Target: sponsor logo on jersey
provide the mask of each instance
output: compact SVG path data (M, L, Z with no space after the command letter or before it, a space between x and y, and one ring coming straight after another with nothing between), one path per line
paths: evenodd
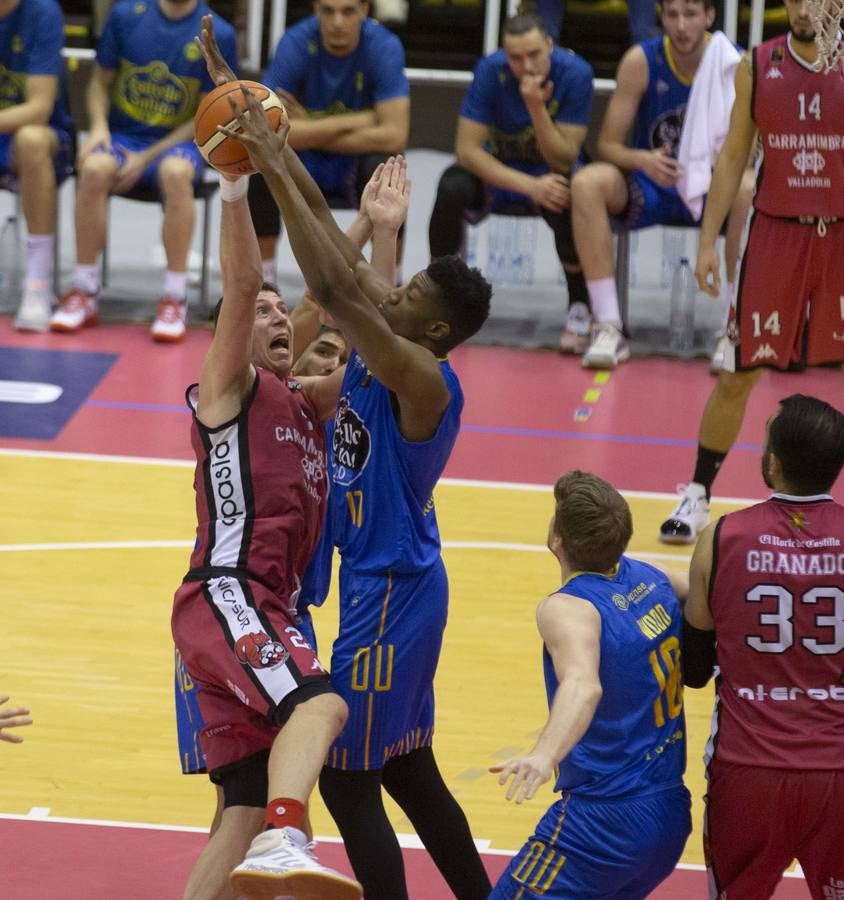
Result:
M274 667L282 664L288 659L289 654L281 644L273 640L264 632L253 632L240 637L235 645L235 654L240 663L256 669Z
M646 584L640 581L626 596L619 593L614 593L611 598L613 602L620 610L625 611L632 605L637 605L655 589L655 583Z
M838 702L844 702L844 686L830 685L823 687L813 687L803 688L795 686L777 686L767 687L760 683L753 687L736 687L736 693L739 698L752 701L793 702L805 697L811 700L822 701L830 700Z
M629 608L629 602L627 597L623 595L615 592L612 596L612 601L620 610L625 611Z
M343 485L350 485L361 475L371 455L371 435L365 424L356 411L349 406L348 395L340 399L335 420L335 427L332 444L334 482Z
M802 529L809 523L802 512L796 511L791 514L790 519L792 526L797 529Z
M676 109L668 111L658 118L651 129L650 144L653 149L659 149L666 145L670 148L670 156L676 159L678 153L680 138L686 107L684 105Z
M837 547L841 546L841 540L832 536L820 538L812 538L801 540L790 538L782 538L775 535L765 534L761 534L758 539L760 544L780 547L797 548L808 548L812 549L828 547Z
M766 343L759 346L751 358L750 362L757 362L765 360L774 360L778 359L778 353L772 348L770 344Z
M801 175L806 175L807 171L817 176L826 166L826 161L823 155L817 150L812 151L802 150L793 157L792 162L793 166L799 171Z
M776 46L772 48L770 55L770 59L771 63L776 63L784 61L784 48L781 46Z
M765 78L768 79L781 79L784 77L780 69L772 66L766 73Z

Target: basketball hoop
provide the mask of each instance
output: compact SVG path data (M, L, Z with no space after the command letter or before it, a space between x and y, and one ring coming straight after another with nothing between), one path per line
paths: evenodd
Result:
M809 13L815 30L815 41L818 51L818 58L814 65L816 71L827 72L840 68L844 59L844 36L842 36L842 19L844 15L844 0L809 0Z

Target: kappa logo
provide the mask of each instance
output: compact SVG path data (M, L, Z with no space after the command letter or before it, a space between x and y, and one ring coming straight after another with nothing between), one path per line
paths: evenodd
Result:
M778 67L772 67L766 72L765 79L781 79L784 77L781 71Z
M772 348L770 344L766 343L759 346L751 358L751 362L756 362L768 360L774 360L778 359L778 353Z
M265 632L252 632L239 638L235 645L235 654L240 663L256 669L274 667L283 663L288 659L289 654L282 644L272 640Z

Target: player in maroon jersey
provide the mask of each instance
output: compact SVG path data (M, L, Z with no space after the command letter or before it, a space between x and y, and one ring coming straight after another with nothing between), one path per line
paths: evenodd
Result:
M701 290L719 296L719 260L714 244L736 192L758 130L763 156L748 226L736 297L730 318L731 353L704 410L700 427L696 466L690 484L683 490L678 506L661 527L660 539L669 543L691 543L708 520L711 485L739 431L749 395L765 366L785 370L792 366L844 362L844 307L840 298L844 289L844 71L822 74L811 69L817 54L807 0L785 0L791 32L755 47L751 62L743 61L736 72L736 96L728 135L715 169L701 227L696 273Z
M796 857L803 868L813 899L835 900L844 888L844 572L844 508L828 494L844 464L844 414L820 399L795 394L784 400L769 421L761 465L765 482L774 492L768 500L722 518L702 531L691 562L690 591L684 613L684 674L687 687L704 687L717 664L714 728L706 752L709 787L706 799L704 844L713 897L758 900L770 897L788 864Z

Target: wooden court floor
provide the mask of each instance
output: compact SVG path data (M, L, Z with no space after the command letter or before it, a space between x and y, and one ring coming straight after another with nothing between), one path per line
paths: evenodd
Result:
M34 809L48 809L52 817L206 827L213 801L206 779L180 775L173 718L172 644L168 625L172 595L186 569L194 528L188 420L180 406L184 386L196 373L208 336L194 333L182 349L147 346L145 329L104 329L68 341L40 335L29 346L0 321L0 388L10 380L73 383L73 354L113 357L51 438L22 434L39 415L35 409L17 425L12 402L0 392L0 470L2 477L0 543L3 652L0 658L0 691L31 707L36 722L19 747L0 746L0 813L24 815ZM488 766L530 745L547 716L534 608L557 585L558 571L544 543L552 507L551 482L568 467L591 468L624 488L633 509L636 532L630 550L646 559L683 569L690 551L658 545L655 536L693 451L696 419L712 383L703 365L637 360L598 384L574 362L549 354L468 347L454 359L467 395L464 431L436 499L451 587L450 617L438 676L435 751L445 777L466 811L476 838L501 851L518 849L551 799L550 788L524 806L507 805ZM716 513L733 509L765 494L757 473L763 423L778 398L797 389L836 400L841 373L825 371L795 378L766 375L725 475L725 499L715 502ZM682 861L701 863L702 757L712 705L711 689L686 692L689 786L695 799L695 828ZM333 595L315 618L321 654L326 659L337 627ZM318 797L312 814L317 834L337 835ZM396 807L389 810L397 832L411 831ZM593 412L583 420L577 413L591 404ZM674 473L663 463L670 451Z

